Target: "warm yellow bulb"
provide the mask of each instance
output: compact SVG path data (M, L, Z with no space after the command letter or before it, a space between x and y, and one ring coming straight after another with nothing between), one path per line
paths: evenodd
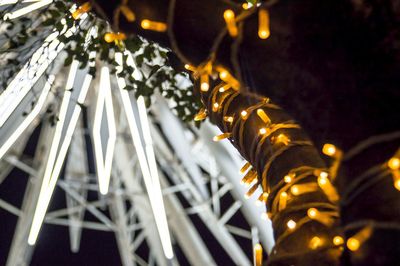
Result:
M220 79L223 80L227 79L229 75L228 71L224 70L220 72L219 75Z
M269 27L270 22L268 10L264 9L260 9L258 16L259 23L258 28L258 35L260 39L267 39L270 35L270 25Z
M104 40L108 43L110 43L114 41L115 39L115 34L113 33L106 33L104 36Z
M241 111L241 116L242 118L246 118L248 114L249 113L245 110Z
M284 178L284 182L287 183L291 183L292 181L292 176L288 175L287 174Z
M141 21L141 27L146 30L150 30L160 32L165 32L167 29L167 25L164 23L163 22L151 21L147 19L145 19Z
M260 128L259 130L259 134L263 135L267 133L267 132L266 128Z
M388 162L388 167L392 170L399 170L400 168L400 159L395 157L391 158Z
M357 251L359 249L360 245L360 241L354 238L350 238L348 239L346 244L349 250L353 251Z
M291 230L295 229L296 227L296 222L292 220L289 220L287 223L287 227Z
M337 151L336 147L332 144L324 144L322 151L325 155L332 156L334 156L335 155Z
M307 212L307 215L311 218L315 218L317 216L318 212L319 211L315 208L309 208Z
M224 133L216 136L214 136L213 141L217 142L218 141L228 138L231 136L231 133Z
M209 84L205 82L204 82L202 83L201 84L201 91L206 92L209 90Z
M296 196L297 194L298 196L300 192L298 186L296 185L294 186L292 186L291 189L291 193Z
M312 249L316 249L322 246L323 242L323 240L317 236L315 236L310 240L309 247Z
M193 72L196 71L196 68L193 66L189 64L185 64L184 67L185 69Z
M146 19L144 20L142 20L141 25L142 28L145 29L149 29L150 27L150 21Z
M121 11L127 20L127 21L132 22L136 19L135 15L129 7L125 5L123 5L120 7Z
M233 11L229 9L227 10L225 10L223 15L225 20L229 20L233 19L235 15Z
M232 123L234 119L232 116L224 116L223 120L226 122Z
M271 120L270 119L263 109L257 109L257 115L262 119L264 123L269 124L271 123Z
M333 244L337 246L342 245L344 243L344 239L340 236L335 236L333 239Z
M395 179L394 184L395 188L400 191L400 179Z
M257 266L262 266L262 260L263 250L261 245L257 243L257 244L254 245L254 250L253 248L254 256L254 265Z
M242 8L246 10L250 9L253 5L250 3L246 3L248 2L242 4Z

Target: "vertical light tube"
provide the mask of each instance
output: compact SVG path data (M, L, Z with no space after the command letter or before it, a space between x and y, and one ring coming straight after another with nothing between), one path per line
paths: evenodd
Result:
M159 213L160 208L164 209L163 203L158 199L162 196L156 196L156 193L146 156L140 137L139 131L134 114L132 108L128 91L124 89L125 83L123 79L117 78L118 85L123 105L127 118L132 140L133 141L138 158L140 167L142 172L146 188L149 195L150 203L152 208L153 214L159 233L164 253L167 259L172 259L174 256L171 241L169 237L169 233L168 228L166 221L165 210L163 210Z
M22 122L12 134L0 148L0 160L15 142L32 122L37 116L42 108L46 100L48 94L50 90L52 84L54 80L54 75L50 75L44 87L43 88L36 104L32 110L25 118Z
M44 174L41 188L33 219L28 239L28 245L35 245L42 224L44 219L52 192L48 190L50 183L51 177L55 163L56 158L58 149L61 139L62 131L64 124L71 95L71 89L72 89L79 63L78 61L73 61L70 70L66 85L64 94L59 113L59 120L57 123L55 131L51 145L46 167Z
M101 69L100 83L101 87L99 88L97 104L95 114L93 130L93 136L95 155L99 187L100 193L104 195L108 193L109 184L111 175L112 162L116 138L116 130L111 90L110 78L108 66ZM105 156L103 156L101 137L100 131L104 108L106 112L109 135Z

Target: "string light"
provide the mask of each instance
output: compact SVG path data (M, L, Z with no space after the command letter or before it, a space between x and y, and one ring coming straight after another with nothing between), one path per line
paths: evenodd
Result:
M247 119L248 113L246 110L242 110L240 114L242 118L243 119Z
M231 137L231 133L224 133L216 136L214 136L213 141L217 142L218 141Z
M271 120L268 116L263 109L257 109L257 114L262 120L262 121L268 125L271 124Z
M231 85L229 84L227 84L219 88L219 92L222 93L230 89L231 87Z
M290 142L291 141L289 137L288 137L284 134L283 133L273 137L272 136L271 140L273 144L281 144L288 145Z
M200 78L201 87L200 85L200 87L201 91L206 92L209 90L209 78L208 74L202 74Z
M104 39L107 43L116 42L116 43L127 39L126 35L123 33L118 32L116 33L109 32L104 35Z
M260 9L258 15L259 24L258 29L258 34L259 38L263 39L267 39L270 35L270 28L269 24L270 24L269 18L269 14L267 10L265 9Z
M260 136L261 135L265 135L267 133L267 129L265 128L260 128L259 131Z
M353 252L357 251L364 242L368 239L369 239L372 233L372 227L370 226L365 226L365 227L352 237L347 240L346 244L349 250L353 251Z
M262 203L266 203L268 199L269 193L267 192L263 192L259 197L256 202L260 204L261 205Z
M257 177L257 172L253 170L249 170L251 171L248 171L244 177L242 178L241 182L242 184L246 184L247 185L252 183Z
M248 162L246 162L242 168L241 168L239 172L242 174L246 172L251 166L252 165Z
M254 256L254 265L257 266L262 266L263 249L262 248L261 244L258 243L254 245L254 250L253 248Z
M224 116L223 119L226 123L227 122L232 123L234 119L232 116Z
M284 177L284 182L287 183L291 183L295 177L295 173L291 173L285 176Z
M129 22L131 22L135 21L136 18L135 15L131 9L126 5L122 5L121 4L120 9L122 13Z
M195 115L194 120L195 121L201 121L205 119L206 119L207 115L207 110L204 108L203 108Z
M336 153L337 155L337 149L335 145L331 144L324 144L322 151L325 155L333 157L334 157Z
M72 13L72 17L76 20L80 18L84 13L86 13L91 10L92 7L90 2L85 2L85 3L78 7L78 9Z
M320 237L316 236L315 236L310 240L309 247L314 250L322 246L323 245L323 241Z
M314 192L318 190L318 185L315 183L311 183L311 182L309 183L297 184L292 186L291 189L291 194L295 195L296 196L307 193Z
M249 8L253 7L253 4L248 2L244 3L243 2L242 7L245 11L246 10L251 9Z
M218 111L220 106L219 103L214 103L212 108L213 112L217 112Z
M287 227L291 230L295 229L297 224L295 221L291 220L290 219L287 223Z
M141 27L146 30L150 30L158 32L164 32L167 30L167 26L165 23L161 22L153 21L146 19L145 19L141 21Z
M334 220L331 216L332 212L331 213L325 212L321 212L319 211L315 208L310 208L309 210L308 208L307 214L310 219L315 220L329 227L333 224Z
M239 90L240 88L240 82L231 75L228 70L220 66L217 66L216 69L218 73L219 71L219 78L226 83L231 87L236 90Z
M400 159L395 157L391 158L388 162L388 167L392 170L399 170L400 168Z
M278 207L279 211L280 211L286 208L288 195L286 192L282 192L280 193L279 202L279 209Z
M235 20L235 15L233 11L229 9L227 10L225 10L223 16L227 26L228 31L230 35L230 36L235 37L238 35L238 31Z
M246 192L245 197L247 199L249 199L254 193L257 189L258 188L258 184L257 183L255 184Z
M339 200L339 196L336 191L336 190L331 183L328 178L328 173L321 171L319 174L318 179L318 183L319 187L323 190L326 195L331 202L335 202Z
M335 236L333 239L333 243L335 246L339 246L344 244L344 239L340 236Z
M195 72L196 71L196 67L193 66L189 64L185 64L184 67L185 69L190 71Z

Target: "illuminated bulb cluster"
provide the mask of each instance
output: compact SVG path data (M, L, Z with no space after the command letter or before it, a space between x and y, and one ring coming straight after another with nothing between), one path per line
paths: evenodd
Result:
M230 35L230 36L235 37L238 35L238 29L236 25L235 17L235 13L232 10L228 9L229 10L225 10L223 16L226 23L227 28Z
M72 13L72 17L76 20L80 18L84 13L86 13L91 10L91 6L92 7L90 2L85 2L85 3L78 7L78 9Z
M153 21L146 19L145 19L141 21L141 27L146 30L150 30L158 32L164 32L167 30L167 26L165 23L161 22Z
M109 32L104 35L104 40L108 43L115 42L116 44L122 41L126 40L127 36L123 33L118 32L116 33Z
M269 14L267 10L265 9L260 9L258 15L258 19L259 23L258 28L258 35L260 39L267 39L270 35L270 27Z

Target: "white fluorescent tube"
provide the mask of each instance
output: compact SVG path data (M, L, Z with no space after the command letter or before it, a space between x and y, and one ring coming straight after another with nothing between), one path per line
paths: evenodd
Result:
M78 61L74 60L71 65L70 71L68 77L64 94L59 113L59 119L57 123L51 146L47 163L44 174L41 188L32 223L28 238L28 244L33 245L35 244L48 206L49 200L51 197L51 193L48 192L48 188L51 180L51 175L53 171L58 149L61 139L62 131L67 112L68 107L71 95L70 89L72 89L76 73L79 63Z
M121 96L122 103L126 114L132 140L134 144L140 167L143 175L144 181L149 198L157 228L158 229L164 253L167 259L172 259L174 256L171 243L164 207L162 200L162 195L157 195L157 191L155 186L153 183L153 179L149 169L149 165L147 161L146 155L141 142L139 130L136 121L132 108L128 91L124 89L126 85L124 79L117 77L117 82ZM116 61L120 66L122 63L122 55L118 52L115 56Z
M93 138L95 155L97 172L100 193L104 195L108 193L109 183L110 183L111 171L113 157L116 138L116 129L112 99L109 71L108 67L102 67L100 79L100 87L98 91L98 96L93 128ZM106 149L105 157L104 159L101 138L101 125L104 108L106 112L109 132L109 136Z
M154 151L150 129L147 115L147 111L145 105L144 99L141 95L137 101L141 126L146 147L146 151L147 157L149 164L152 181L154 187L153 194L157 198L156 205L156 213L158 213L160 221L160 226L162 229L160 230L161 240L163 244L167 258L171 259L173 256L172 250L172 246L170 240L170 235L168 227L162 194L156 161Z
M0 148L0 160L15 142L32 122L37 116L42 108L45 102L50 89L55 77L52 74L48 79L45 85L42 90L37 102L35 106L25 118L22 122L18 127Z
M36 2L28 6L22 8L10 13L6 13L3 17L4 20L11 20L27 14L35 10L45 6L48 5L54 1L52 0L39 0L41 1L36 1Z

